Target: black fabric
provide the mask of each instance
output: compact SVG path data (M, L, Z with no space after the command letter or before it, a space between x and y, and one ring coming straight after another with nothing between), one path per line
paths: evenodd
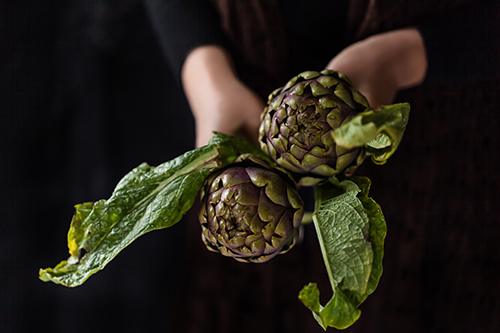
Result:
M437 14L430 13L417 24L424 40L429 64L426 83L464 82L495 81L500 78L500 64L499 60L500 52L500 4L496 1L479 1L460 6L443 14Z
M284 48L270 51L285 53L279 77L272 77L272 82L266 82L270 77L255 74L257 68L252 68L251 62L245 60L252 51L250 45L243 53L239 44L245 41L227 38L232 32L223 30L221 19L211 2L206 0L172 1L147 0L149 12L165 54L174 73L180 73L184 59L190 51L201 45L216 44L225 48L233 54L240 75L263 95L267 95L269 87L282 85L291 77L300 71L321 69L340 51L350 43L356 41L346 39L351 33L348 28L348 13L356 8L349 8L348 1L309 1L306 6L302 1L292 1L280 2L282 22L286 32ZM464 4L446 7L429 5L425 8L408 0L404 8L413 19L408 21L398 17L396 24L386 21L380 23L379 31L386 31L390 27L396 28L400 27L415 26L421 31L426 46L429 66L426 79L428 83L459 82L489 80L497 80L500 75L500 66L497 60L500 55L500 48L498 44L500 11L498 2L486 0L482 1L463 1ZM244 13L235 13L241 15L236 22L245 20ZM238 29L238 24L225 28ZM413 8L419 15L410 15ZM232 1L223 1L226 6Z
M220 27L220 19L209 0L144 0L146 6L156 34L164 54L169 62L172 71L179 83L180 81L181 68L187 55L196 47L202 45L217 45L225 47L226 49L230 48Z

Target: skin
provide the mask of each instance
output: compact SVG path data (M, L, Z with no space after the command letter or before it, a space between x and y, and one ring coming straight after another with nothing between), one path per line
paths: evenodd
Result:
M240 137L257 144L258 129L260 124L260 116L265 105L263 100L243 82L238 77L228 53L219 46L207 45L195 49L189 54L184 63L181 75L184 90L195 119L196 127L196 146L199 147L206 144L216 131ZM368 100L372 108L392 103L398 91L421 84L426 77L427 63L424 41L416 28L405 28L375 35L351 45L334 57L325 68L335 70L346 74L355 86Z
M196 127L196 146L199 147L206 144L213 135L213 130L243 138L257 145L258 130L260 123L260 116L265 106L264 101L253 91L238 78L229 56L225 50L217 46L202 46L192 51L185 61L181 72L184 91L194 116Z
M353 44L342 51L329 62L326 68L336 70L347 75L355 88L367 98L372 108L376 108L381 105L387 105L392 103L398 91L419 85L424 81L427 68L427 60L423 38L416 28L406 28L375 35Z

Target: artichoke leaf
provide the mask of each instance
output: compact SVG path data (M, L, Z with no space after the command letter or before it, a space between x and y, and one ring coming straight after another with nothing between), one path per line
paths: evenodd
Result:
M70 257L53 268L41 269L39 273L41 281L50 281L70 287L81 285L92 275L106 266L115 256L136 239L147 232L170 227L177 223L191 207L206 178L215 170L229 165L240 154L251 152L250 144L243 140L217 133L208 145L189 151L172 160L155 167L143 163L123 177L117 185L109 199L75 206L75 212L68 234L68 244Z
M336 289L333 296L325 307L321 306L319 299L319 290L315 283L311 283L302 289L299 295L299 299L312 311L313 316L320 326L325 330L329 327L333 327L339 329L345 329L352 325L360 317L361 312L353 303L346 299L346 296L341 289Z
M400 103L387 106L382 106L376 110L370 110L358 114L349 121L331 133L337 145L347 148L361 147L365 147L367 154L371 156L373 162L377 164L384 164L392 155L398 147L401 141L409 119L410 105L407 103Z
M332 177L329 181L316 185L315 189L316 205L313 220L329 278L334 295L324 307L319 302L319 291L314 283L305 286L299 294L299 298L312 312L314 317L323 328L332 327L339 329L344 329L350 326L359 318L361 313L358 307L376 288L382 273L383 244L386 232L385 220L379 205L368 196L370 180L364 177L350 177L340 182Z
M358 298L358 302L361 304L368 296L374 292L377 287L381 277L383 270L382 264L384 252L384 244L387 231L386 221L380 205L373 199L369 195L369 191L371 184L370 179L366 177L354 176L349 178L349 180L354 182L362 191L358 194L358 198L361 202L368 217L370 225L369 230L369 235L368 239L372 246L373 255L373 259L371 272L365 293Z
M231 136L223 133L213 131L214 135L209 142L208 146L216 146L221 147L220 152L221 158L224 166L231 164L234 160L236 155L237 158L239 155L248 154L254 155L261 159L273 167L277 165L269 156L260 149L255 146L247 141L243 139Z

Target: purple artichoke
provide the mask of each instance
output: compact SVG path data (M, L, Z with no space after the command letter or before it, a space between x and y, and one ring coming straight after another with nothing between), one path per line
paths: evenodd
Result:
M365 157L362 148L345 148L337 145L333 139L332 132L339 127L349 121L358 113L369 109L368 103L364 96L355 90L346 76L335 71L325 70L321 72L304 72L293 78L282 88L275 90L269 97L268 105L263 113L259 136L259 140L262 150L267 154L280 166L298 175L300 185L312 185L325 178L342 173L352 173Z
M266 262L280 253L286 252L296 243L303 214L303 203L292 180L284 173L271 167L252 155L242 155L229 167L213 174L207 180L205 188L202 192L202 205L199 217L202 228L202 238L208 249L233 258L239 261L259 263Z

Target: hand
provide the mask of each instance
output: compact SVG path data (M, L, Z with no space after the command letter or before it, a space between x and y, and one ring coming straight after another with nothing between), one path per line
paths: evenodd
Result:
M207 144L215 131L243 138L257 145L258 131L260 124L260 117L265 105L259 96L237 78L229 56L223 49L216 46L203 46L192 51L188 56L183 66L182 73L182 80L185 93L195 118L196 130L196 146L199 147Z
M424 43L421 35L416 28L405 28L375 35L351 45L345 49L329 62L326 68L338 71L348 76L355 88L365 96L373 109L381 105L391 104L399 90L409 88L422 83L425 77L427 66L427 62Z

